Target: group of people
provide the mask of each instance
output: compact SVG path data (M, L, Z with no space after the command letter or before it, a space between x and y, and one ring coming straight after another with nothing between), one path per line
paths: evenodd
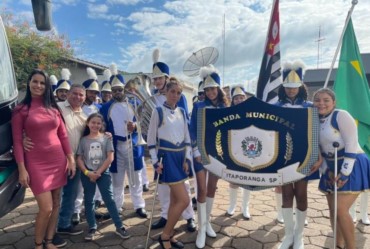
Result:
M307 89L303 82L303 75L304 65L299 61L292 64L285 64L283 72L283 82L278 92L279 101L275 105L290 108L299 108L316 107L320 118L319 143L320 153L317 161L311 168L310 174L303 179L293 183L284 185L275 192L282 192L282 202L281 211L284 224L285 236L278 249L289 249L292 245L294 249L304 249L303 231L306 223L307 207L307 184L308 180L320 179L318 189L325 194L328 202L331 224L334 232L334 219L337 219L336 240L337 248L356 248L353 218L350 214L351 205L356 205L355 201L360 193L370 190L370 161L359 145L357 129L354 118L346 111L335 109L335 93L327 88L318 89L313 95L313 102L308 101L308 94ZM334 190L335 186L337 188L338 198L335 204ZM336 164L334 159L336 149L338 158ZM338 175L333 174L337 165ZM337 208L337 217L335 217L335 208ZM292 209L296 203L296 210ZM363 221L366 225L366 220L362 217Z
M139 137L137 124L136 100L126 98L124 78L114 65L104 73L106 79L100 87L94 69L88 68L89 79L80 84L71 84L69 70L62 69L62 79L58 81L41 70L33 70L27 81L26 96L13 111L12 124L15 157L18 165L20 183L32 190L39 208L35 224L35 249L62 247L67 243L56 234L78 235L84 232L75 226L80 220L79 214L83 203L89 229L84 238L88 241L94 240L97 232L95 209L99 203L104 203L116 228L116 234L125 240L131 236L123 225L121 215L124 199L125 175L128 179L130 195L137 216L147 218L143 193L149 184L146 177L143 145L137 145ZM200 69L201 80L190 118L183 90L183 85L177 78L171 77L168 65L159 61L159 50L153 52L153 66L152 79L155 89L153 96L155 108L152 112L147 133L147 141L150 158L159 181L158 194L161 207L161 218L151 225L153 229L164 228L158 240L162 248L183 248L184 244L176 239L174 228L181 215L187 220L187 229L191 232L196 230L189 180L193 175L196 180L196 190L198 231L195 243L197 248L205 248L206 236L214 238L218 236L211 226L210 219L218 181L218 177L208 172L203 166L197 142L197 113L204 108L225 108L232 105L237 105L254 95L245 91L241 85L231 88L231 104L220 86L221 79L216 69L212 65ZM370 162L358 144L357 128L354 120L348 112L335 109L335 95L330 89L319 89L313 96L313 102L308 101L308 93L303 81L303 64L296 63L284 66L282 84L279 90L277 105L286 108L298 108L317 107L320 117L320 134L319 141L321 153L311 170L311 174L302 180L276 188L278 220L284 222L285 236L279 248L304 249L303 234L307 212L307 182L320 177L319 188L326 195L332 224L334 224L334 182L338 186L337 218L338 226L336 238L338 248L355 249L354 225L349 211L360 193L370 189ZM226 215L233 215L236 207L238 186L230 184L230 204ZM250 219L249 204L250 191L243 188L242 211L244 219ZM338 176L334 178L334 151L333 142L338 142ZM96 101L100 94L102 101L101 105Z
M144 161L142 149L137 149L133 156L130 143L135 140L134 123L134 116L129 104L123 99L123 76L116 74L111 76L113 96L115 98L108 102L113 111L108 113L105 105L101 106L95 103L99 90L96 74L93 69L88 68L89 79L80 84L72 84L67 77L71 74L67 70L63 70L62 79L58 82L54 90L47 74L40 70L33 70L28 79L25 99L13 110L12 125L15 156L18 165L20 182L25 188L29 186L34 194L39 207L39 212L36 218L35 229L35 248L54 248L66 245L66 241L55 233L61 234L78 235L84 232L73 225L75 221L79 222L79 213L83 201L85 206L85 215L90 229L84 239L93 240L96 233L96 225L94 209L96 201L103 200L116 227L116 234L125 239L131 237L123 226L120 214L123 204L124 173L130 171L129 175L133 175L137 178L129 178L130 181L136 179L135 184L130 185L130 195L133 200L136 213L139 217L146 218L145 203L142 196L143 188L141 173ZM114 108L125 108L127 112L122 115ZM117 175L117 168L112 167L115 161L120 161ZM106 123L108 133L102 133ZM65 97L62 93L65 89L68 92ZM96 185L100 191L95 191ZM76 206L79 211L75 214Z

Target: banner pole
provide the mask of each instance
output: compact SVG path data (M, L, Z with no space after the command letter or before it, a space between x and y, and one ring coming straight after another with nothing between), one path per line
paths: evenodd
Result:
M338 54L341 47L341 46L345 31L347 27L353 11L355 6L358 2L358 0L352 0L352 5L348 13L343 30L342 31L338 45L336 49L334 57L325 81L323 88L327 88L330 77Z

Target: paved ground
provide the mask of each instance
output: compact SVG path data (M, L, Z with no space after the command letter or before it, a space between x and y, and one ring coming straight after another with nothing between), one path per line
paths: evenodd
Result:
M213 227L218 234L216 239L208 239L206 248L241 249L268 249L277 247L284 234L283 227L274 220L276 216L274 194L271 189L251 193L250 209L252 217L250 221L243 220L239 207L233 217L226 217L225 213L228 206L228 183L220 180L212 214ZM82 235L70 237L64 236L68 241L67 249L100 249L104 248L119 249L131 249L140 244L144 246L149 223L149 219L140 219L134 215L128 192L125 196L126 204L123 212L124 222L132 236L129 240L122 240L113 233L115 227L110 220L99 222L99 231L102 235L93 242L85 243ZM33 248L34 219L37 212L36 202L28 190L23 204L11 213L0 219L0 249L24 249ZM328 211L325 198L317 189L317 181L309 183L309 194L308 225L305 229L305 249L332 248L333 239L329 224ZM192 233L186 232L186 221L180 221L176 227L178 239L185 243L187 249L195 248L196 232ZM370 248L370 227L357 222L356 226L357 248ZM151 184L149 192L144 193L148 211L151 210L152 196L155 185ZM156 240L161 230L155 230L151 232L150 248L160 248ZM159 206L157 201L154 214L156 220L159 216ZM86 223L82 222L81 228L87 229ZM153 171L149 170L149 174L151 177ZM237 203L240 204L240 195Z

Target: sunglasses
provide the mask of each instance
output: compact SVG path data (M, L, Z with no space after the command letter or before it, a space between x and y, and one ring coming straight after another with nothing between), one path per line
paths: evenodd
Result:
M113 94L114 93L119 92L123 92L123 89L113 89L115 90L112 89Z

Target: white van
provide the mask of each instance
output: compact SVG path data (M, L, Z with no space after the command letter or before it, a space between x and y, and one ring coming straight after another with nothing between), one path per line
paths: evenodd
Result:
M11 110L16 106L18 97L17 85L14 71L12 58L5 29L3 22L0 15L0 218L2 217L17 207L23 202L25 194L25 189L18 183L18 168L12 153L12 141L11 118ZM37 29L43 31L51 30L51 0L32 0L34 15Z
M18 174L17 165L13 157L11 149L12 149L12 134L10 122L11 122L11 111L17 102L18 93L12 59L7 38L5 29L1 17L0 18L0 95L0 174L0 218L21 204L24 200L25 190L18 182Z

